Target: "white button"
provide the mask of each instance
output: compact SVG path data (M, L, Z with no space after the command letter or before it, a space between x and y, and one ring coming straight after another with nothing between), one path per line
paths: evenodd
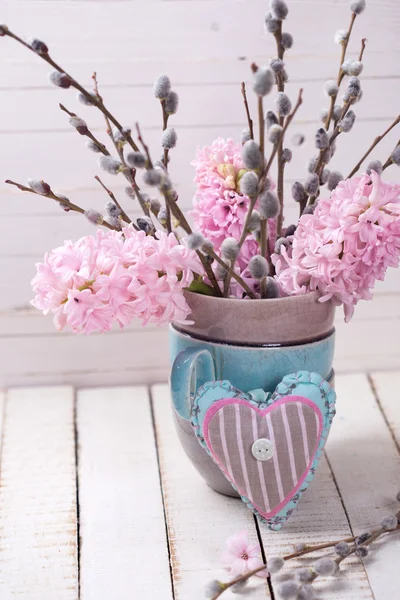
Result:
M257 460L264 461L268 460L272 458L274 453L273 443L268 439L264 438L260 438L253 443L251 451L253 455Z

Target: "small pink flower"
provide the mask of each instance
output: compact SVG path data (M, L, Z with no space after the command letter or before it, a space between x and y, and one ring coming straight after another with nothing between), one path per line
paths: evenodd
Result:
M234 578L244 574L257 568L262 566L263 562L261 558L261 552L259 544L249 544L247 531L243 530L226 539L226 549L221 558L222 562L229 570L230 575ZM268 576L268 572L266 568L256 575L264 578Z

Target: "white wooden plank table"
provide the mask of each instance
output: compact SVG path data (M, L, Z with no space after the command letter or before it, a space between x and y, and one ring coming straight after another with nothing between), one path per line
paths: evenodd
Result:
M228 579L219 562L226 537L246 528L252 541L260 541L266 556L288 553L296 543L323 543L357 534L377 526L382 517L397 510L395 497L400 488L400 415L398 399L400 372L347 374L337 376L338 411L317 476L282 532L272 532L258 522L240 501L218 495L206 486L183 453L174 430L167 386L76 389L70 387L18 388L6 390L0 396L1 462L0 504L0 600L195 600L204 598L204 585L212 578ZM354 558L345 562L340 576L321 580L316 587L320 600L391 600L399 597L400 534L394 533L391 540L382 540L364 561ZM275 598L275 583L255 578L244 597L251 599ZM285 570L311 564L309 556L287 563ZM227 591L225 599L239 597Z

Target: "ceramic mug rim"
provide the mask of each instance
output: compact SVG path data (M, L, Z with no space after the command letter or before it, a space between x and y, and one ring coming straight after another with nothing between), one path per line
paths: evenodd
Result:
M326 333L306 339L280 343L263 343L243 342L227 340L221 340L204 335L192 332L180 327L175 323L171 323L169 327L176 333L185 337L212 345L221 346L228 346L240 349L246 348L253 349L267 349L286 348L304 346L308 346L319 343L335 335L335 327L333 327Z

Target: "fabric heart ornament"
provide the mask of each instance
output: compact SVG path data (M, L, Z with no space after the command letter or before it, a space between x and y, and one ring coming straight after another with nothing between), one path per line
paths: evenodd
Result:
M271 396L260 390L245 393L233 387L229 381L208 382L198 390L193 403L191 423L200 442L232 485L240 494L243 501L273 529L280 529L292 512L313 477L326 440L335 411L336 394L327 381L317 374L303 371L285 377Z

